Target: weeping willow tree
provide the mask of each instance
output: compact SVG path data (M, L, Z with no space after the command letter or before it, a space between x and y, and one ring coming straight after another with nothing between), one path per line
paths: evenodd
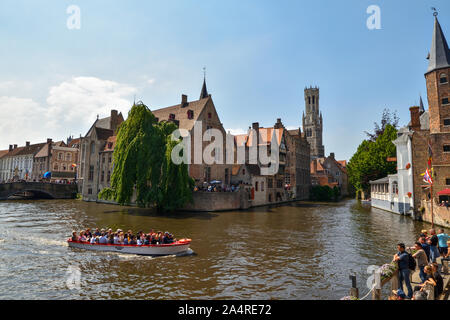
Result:
M192 201L192 190L194 183L193 179L189 177L187 165L183 164L177 165L172 162L171 157L172 150L180 141L172 141L171 136L172 132L177 129L175 124L167 122L158 123L148 107L141 103L133 105L129 113L127 120L122 123L117 134L117 140L114 152L114 167L111 179L111 188L106 188L100 192L99 199L112 200L122 205L130 204L134 195L136 196L136 204L141 207L155 207L160 211L172 211Z

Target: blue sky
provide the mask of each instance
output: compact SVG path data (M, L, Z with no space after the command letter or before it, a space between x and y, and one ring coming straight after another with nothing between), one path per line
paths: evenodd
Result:
M363 130L371 130L385 107L398 111L402 126L409 122L409 107L417 104L421 93L427 105L424 73L427 68L426 56L430 47L433 25L432 6L437 8L444 33L450 38L450 1L426 1L332 0L302 1L235 0L121 1L108 0L37 1L1 0L0 5L0 140L0 150L11 144L23 145L25 141L40 142L47 138L62 139L71 134L78 136L85 133L97 115L106 116L112 107L127 112L135 95L152 109L178 104L182 93L187 94L190 100L199 99L203 75L202 68L206 66L208 87L225 128L239 132L258 120L262 126L272 126L279 117L287 127L301 127L301 116L304 109L303 88L315 84L321 88L321 109L324 119L324 141L326 153L335 152L338 159L350 159L364 136ZM367 9L371 4L381 7L381 30L369 30L366 25ZM81 30L69 30L65 24L69 16L66 11L70 5L77 5L81 11Z

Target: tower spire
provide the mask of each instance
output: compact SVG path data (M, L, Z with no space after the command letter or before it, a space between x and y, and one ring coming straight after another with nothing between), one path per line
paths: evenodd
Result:
M204 66L203 70L204 76L204 80L202 90L201 92L200 99L204 99L208 97L209 95L207 90L206 81L206 69Z
M429 73L438 69L446 68L450 67L450 51L445 37L437 17L437 12L435 11L433 15L435 16L435 21L431 49L428 57L429 61L429 65L428 69L426 73Z
M419 111L421 114L425 112L423 101L421 96L420 95L420 100Z

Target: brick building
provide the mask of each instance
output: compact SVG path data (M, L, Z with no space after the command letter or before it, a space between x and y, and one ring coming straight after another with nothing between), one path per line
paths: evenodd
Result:
M428 57L429 65L425 75L429 108L428 114L420 107L414 107L410 109L411 119L410 129L414 132L412 138L413 159L414 203L416 210L420 207L426 209L422 217L426 221L431 221L431 206L433 202L434 222L441 225L450 226L450 210L438 206L441 197L447 197L446 191L450 195L450 175L450 87L449 79L450 73L450 51L445 37L439 22L436 16L434 26L431 49ZM428 152L429 146L432 151L433 181L433 190L432 195L427 184L423 182L423 174L427 168ZM429 117L429 126L425 123Z
M342 196L348 196L348 178L345 160L339 161L335 160L335 154L331 152L330 156L326 157L317 158L311 161L310 167L311 177L311 183L314 187L316 185L324 186L328 186L331 188L338 187Z
M227 155L226 152L226 132L221 122L213 101L212 96L208 93L205 79L204 81L199 100L192 101L188 102L188 97L182 94L180 104L165 108L154 110L152 112L159 121L172 121L176 123L180 129L186 130L190 133L191 139L191 164L188 165L189 175L195 180L195 184L199 187L214 180L220 181L225 185L229 185L231 181L231 176L232 164L226 164ZM198 154L201 158L198 164L195 163L195 150L194 145L196 140L202 141L202 151L212 142L203 141L209 138L205 132L209 129L216 129L220 131L223 137L223 144L214 150L214 164L206 164L202 154ZM201 130L197 133L195 129L199 127L201 124Z
M88 201L96 201L98 197L98 194L105 185L102 179L101 173L104 168L101 161L108 141L111 137L115 135L120 125L124 120L122 113L119 113L115 110L111 110L110 117L99 119L96 120L85 136L81 138L80 143L81 148L80 152L79 179L83 200Z

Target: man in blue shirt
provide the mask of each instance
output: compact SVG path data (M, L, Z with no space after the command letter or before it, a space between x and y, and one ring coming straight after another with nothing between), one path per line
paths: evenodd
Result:
M398 253L394 255L394 261L398 262L399 271L398 278L398 282L399 288L403 288L403 283L404 281L408 292L407 298L411 299L413 295L413 292L412 287L410 281L409 256L408 254L405 250L405 246L403 243L399 243L397 247L398 249Z
M449 238L450 238L448 234L445 234L443 229L439 229L439 234L437 235L438 239L439 250L441 255L445 258L448 257L448 242Z

